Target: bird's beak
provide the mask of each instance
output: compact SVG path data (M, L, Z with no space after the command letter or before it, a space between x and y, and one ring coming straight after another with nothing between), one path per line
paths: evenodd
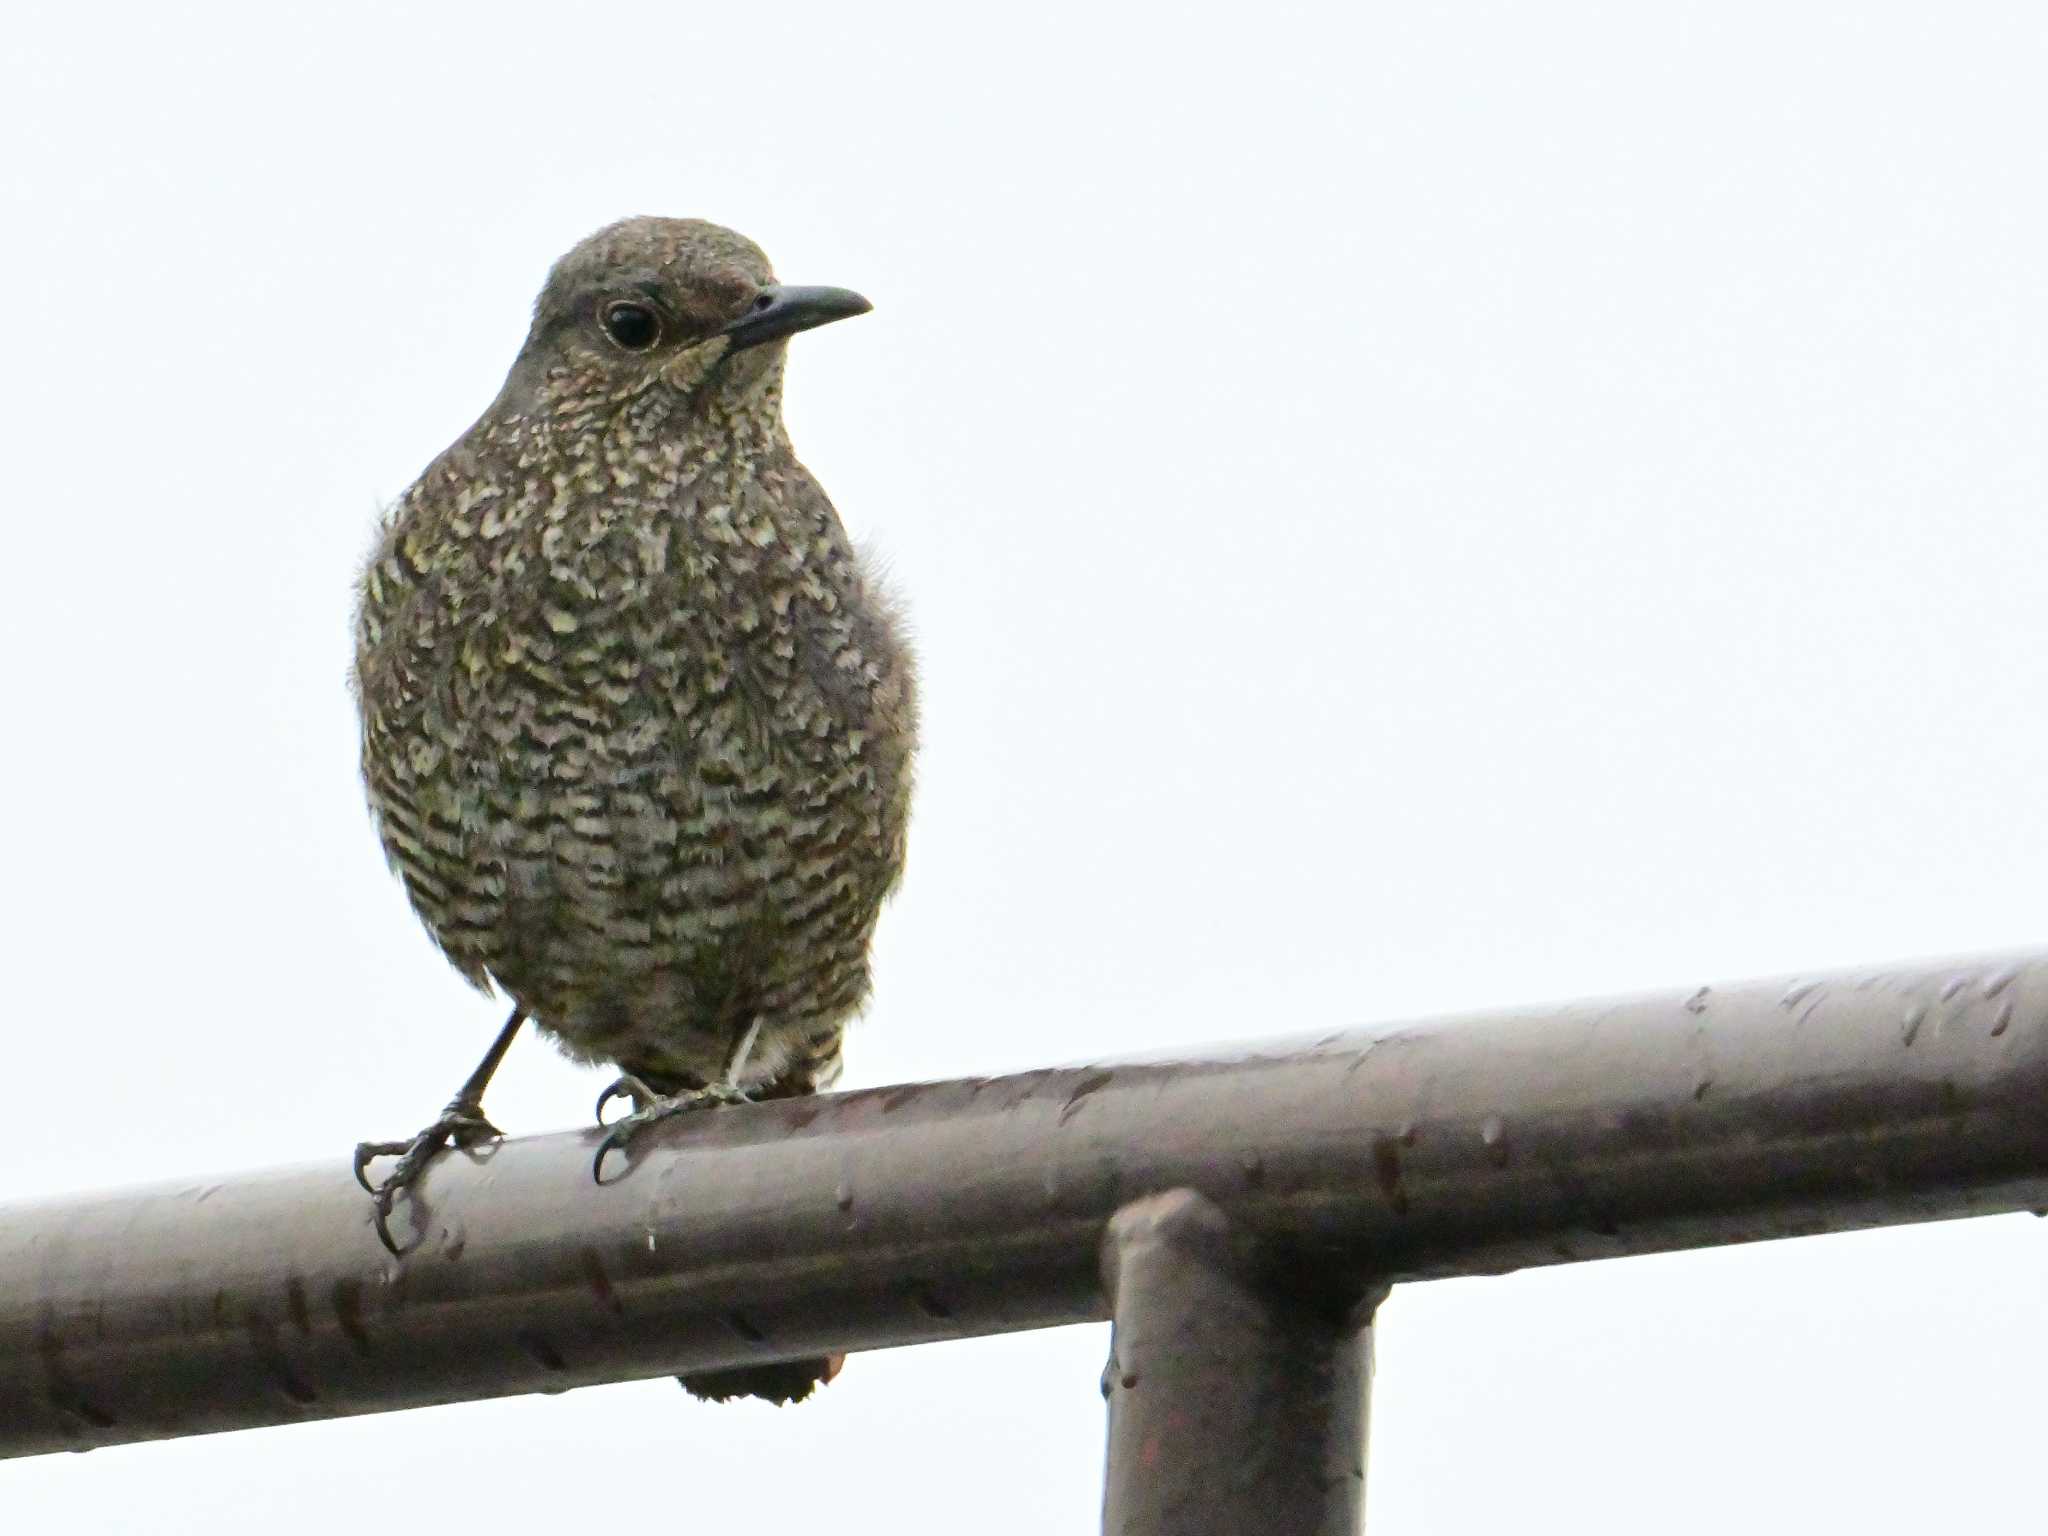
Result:
M727 355L823 325L868 312L873 307L865 297L849 290L835 287L770 285L762 288L747 310L722 331L731 340Z

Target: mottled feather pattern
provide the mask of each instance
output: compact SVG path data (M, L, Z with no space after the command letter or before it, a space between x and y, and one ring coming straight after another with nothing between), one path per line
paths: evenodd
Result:
M663 1090L715 1081L736 1041L759 1022L743 1081L818 1087L838 1072L840 1032L865 999L872 927L902 868L916 715L911 661L896 613L851 547L829 499L794 455L781 421L782 342L732 356L715 331L772 280L764 257L742 238L697 221L633 220L596 235L556 266L504 393L396 504L363 574L356 663L365 779L382 842L418 914L455 966L479 987L495 981L574 1057L617 1064ZM643 359L609 349L589 317L618 292L658 297L682 344Z

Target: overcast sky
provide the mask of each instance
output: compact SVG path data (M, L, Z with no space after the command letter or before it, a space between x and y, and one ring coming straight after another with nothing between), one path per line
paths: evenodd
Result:
M385 870L361 805L346 674L354 574L377 514L495 393L548 262L593 227L626 213L702 214L754 235L787 280L860 287L876 313L793 344L789 409L798 450L898 576L923 653L927 729L906 885L882 924L875 1003L849 1046L849 1085L977 1072L1524 1002L2039 942L2048 930L2048 533L2048 25L2038 4L1638 4L875 8L846 4L309 8L17 6L0 57L6 584L0 629L8 843L3 1198L331 1157L421 1124L466 1073L500 1015L439 961ZM1369 1494L1377 1536L1518 1529L1912 1531L2010 1520L2037 1505L2048 1225L2020 1217L1403 1288L1383 1310ZM697 1406L666 1381L0 1464L0 1510L24 1531L582 1530L599 1517L728 1530L784 1528L794 1508L836 1533L1088 1531L1098 1512L1105 1328L863 1356L802 1409ZM524 1040L489 1100L514 1133L581 1125L600 1078Z

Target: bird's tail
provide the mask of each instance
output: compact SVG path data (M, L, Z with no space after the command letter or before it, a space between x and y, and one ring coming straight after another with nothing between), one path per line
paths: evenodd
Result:
M844 1363L843 1354L693 1373L676 1378L686 1390L699 1399L716 1403L751 1396L780 1406L803 1401L838 1374ZM761 1101L809 1096L838 1074L840 1029L836 1027L805 1044L806 1053L775 1080L753 1089L752 1098Z
M799 1403L836 1376L844 1363L844 1355L823 1357L686 1374L676 1378L691 1395L706 1401L723 1402L742 1397L753 1397L779 1405Z

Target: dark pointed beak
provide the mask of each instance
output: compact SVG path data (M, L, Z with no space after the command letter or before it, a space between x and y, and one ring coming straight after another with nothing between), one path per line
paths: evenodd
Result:
M873 307L861 294L837 287L769 285L760 291L745 313L726 327L723 333L730 338L729 352L737 352L842 319L866 313Z

